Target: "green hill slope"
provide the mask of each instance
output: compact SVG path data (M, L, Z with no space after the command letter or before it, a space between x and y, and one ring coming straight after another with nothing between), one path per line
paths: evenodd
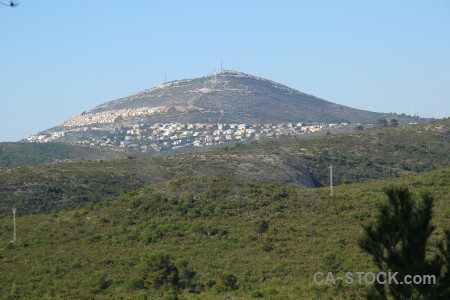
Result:
M430 172L403 177L335 187L335 197L329 197L327 188L313 189L293 189L274 184L250 183L227 177L189 176L160 183L75 210L44 215L33 215L17 218L17 244L13 247L10 243L13 233L11 216L0 220L0 294L3 299L32 298L65 299L89 299L94 296L99 299L162 299L161 293L146 288L142 268L148 257L159 251L168 254L185 276L196 274L189 282L194 293L180 289L181 299L314 299L335 298L360 299L366 285L348 285L318 286L313 283L313 274L317 272L374 271L374 267L367 256L359 250L356 241L361 232L361 223L367 223L373 218L377 205L385 199L382 190L389 185L407 185L417 194L424 190L431 191L436 199L434 223L439 229L433 237L437 237L443 228L450 228L450 167ZM269 224L268 231L260 237L254 225L257 218L264 218ZM175 299L167 292L163 292L165 299Z
M54 142L48 143L31 143L9 142L0 143L0 167L13 167L26 166L67 161L85 161L104 160L124 158L131 155L136 155L136 153L131 151L119 148L93 147L80 146Z
M327 167L334 165L335 184L361 182L380 178L401 176L417 172L429 171L438 168L446 167L450 162L450 118L442 120L423 124L381 129L374 129L359 133L338 135L303 139L278 139L257 143L253 143L232 148L234 153L264 153L275 154L294 165L305 165L311 170L311 174L318 184L328 184L329 171ZM226 153L227 149L223 150L219 149L214 153Z
M255 155L251 154L241 155L227 155L207 153L142 159L131 159L101 162L81 163L66 163L17 168L0 169L0 215L4 215L13 206L20 208L22 214L49 212L54 209L68 209L91 202L98 202L104 199L118 194L123 189L135 189L150 184L164 181L176 177L193 174L216 176L233 176L240 179L249 181L282 182L292 183L295 178L295 187L313 187L314 185L307 169L302 166L292 166L287 164L276 155Z
M247 144L238 144L214 150L180 155L86 163L65 163L16 168L0 169L0 215L7 213L14 204L18 207L22 213L38 213L49 212L54 209L68 209L90 202L98 202L106 198L116 195L123 189L134 189L173 178L188 175L231 176L247 181L274 182L292 187L307 187L328 185L328 168L332 163L334 167L335 184L359 182L389 177L395 177L417 172L427 171L448 166L450 162L450 119L439 122L378 130L373 130L352 134L303 139L280 139Z

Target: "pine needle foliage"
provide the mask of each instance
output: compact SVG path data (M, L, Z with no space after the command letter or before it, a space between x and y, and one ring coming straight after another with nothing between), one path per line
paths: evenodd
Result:
M420 202L414 201L410 189L403 187L392 187L385 190L389 202L379 207L379 213L374 223L364 226L364 234L359 241L360 247L371 256L379 269L385 272L398 273L397 277L399 281L407 275L436 275L436 284L377 284L370 290L367 299L387 299L391 297L395 299L450 299L450 287L449 283L450 277L449 269L450 245L450 234L446 230L444 241L438 244L438 251L430 259L430 238L436 227L432 225L433 197L428 193L422 193Z

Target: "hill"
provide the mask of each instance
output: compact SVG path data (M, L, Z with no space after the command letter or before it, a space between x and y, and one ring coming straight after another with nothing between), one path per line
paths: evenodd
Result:
M199 78L174 81L129 96L105 103L71 118L55 127L23 139L24 141L43 142L53 141L125 147L151 154L162 151L173 150L188 152L197 147L206 147L229 142L256 140L270 138L281 135L295 136L332 128L349 126L350 123L376 123L378 119L395 120L402 124L423 122L424 119L404 115L377 113L352 108L327 101L301 92L270 80L234 71L223 71L219 73Z
M69 163L5 169L0 169L0 215L7 213L13 205L19 207L22 214L49 212L54 209L68 209L91 202L99 202L106 198L116 195L123 189L134 189L173 178L189 175L223 176L236 178L250 182L277 183L291 187L299 188L328 185L328 169L331 163L334 167L334 184L362 182L381 178L402 176L416 172L428 171L448 166L450 162L450 140L449 136L450 118L437 122L393 128L370 130L352 134L304 139L281 139L240 144L203 152L138 159L131 159L85 163Z
M450 118L438 121L422 124L380 129L373 129L357 133L316 137L303 139L277 139L256 143L251 143L233 147L233 152L237 154L242 153L267 153L274 154L293 165L302 165L307 166L317 186L329 184L329 166L333 164L335 177L334 182L337 185L348 183L362 182L379 178L403 176L415 172L423 172L448 166L450 162ZM226 153L228 148L218 148L214 153Z
M17 218L17 243L14 247L10 242L13 230L11 217L0 219L0 293L4 299L37 298L59 299L64 298L88 299L94 297L98 299L175 299L174 295L163 288L160 292L150 290L146 278L152 274L144 270L153 254L161 252L168 255L179 271L181 299L322 299L331 298L360 299L367 285L315 285L313 279L314 273L331 271L340 274L349 271L377 271L368 256L358 249L357 240L362 231L361 225L371 221L379 204L386 200L382 190L389 185L401 185L410 187L417 197L419 192L428 190L436 197L434 225L439 227L432 239L438 238L444 228L450 228L450 168L396 178L335 187L335 197L329 197L327 188L313 189L293 189L276 184L250 183L230 177L191 176L174 179L130 192L108 200L73 210L42 215L33 215ZM260 237L254 223L259 217L268 221L268 231Z
M226 70L219 73L199 78L175 81L166 83L154 88L137 93L127 97L108 102L91 109L86 113L98 113L107 111L152 106L156 107L167 106L199 109L192 117L188 111L172 115L172 121L191 123L199 122L208 123L244 123L248 124L261 123L314 122L336 122L345 121L366 123L375 122L380 118L384 118L388 115L360 110L340 105L309 95L275 82L255 76L235 71Z
M106 160L124 158L128 156L134 156L141 155L141 153L128 150L129 149L104 147L92 147L66 144L57 142L47 143L22 143L4 142L0 144L0 167L14 167L53 163L76 161L85 161Z

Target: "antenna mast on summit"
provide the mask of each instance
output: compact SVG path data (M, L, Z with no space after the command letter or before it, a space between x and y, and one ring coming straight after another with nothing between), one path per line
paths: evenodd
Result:
M221 71L223 71L223 67L222 60L221 58Z

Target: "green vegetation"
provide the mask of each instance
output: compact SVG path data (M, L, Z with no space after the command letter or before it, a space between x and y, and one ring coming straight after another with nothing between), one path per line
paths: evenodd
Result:
M397 127L399 124L397 120L395 119L391 119L390 122L390 126L395 127Z
M255 223L255 231L260 235L260 239L262 242L262 237L265 232L269 229L269 224L266 220L259 218L257 219L256 219L254 223Z
M67 211L55 211L48 214L17 217L17 243L12 246L12 216L0 218L0 296L5 299L34 298L63 299L90 299L94 296L99 299L231 299L329 299L334 298L359 299L364 295L367 285L316 285L313 281L313 273L331 271L341 274L347 272L374 271L378 268L358 246L358 238L363 232L362 225L377 221L379 205L386 202L383 191L386 186L398 185L408 187L415 198L424 191L431 191L435 200L435 216L432 223L437 229L431 234L430 242L440 241L443 229L450 228L450 167L420 174L335 187L335 196L329 196L327 188L311 189L294 189L274 183L247 182L237 178L210 176L187 176L173 179L121 194L116 197ZM264 234L264 244L259 241L254 222L260 218L269 224Z
M127 157L131 153L123 149L118 149L82 146L59 143L38 143L2 142L0 145L0 167L14 167L35 165L47 163L54 163L64 161L87 161L115 159Z
M391 127L380 129L367 129L362 132L350 134L301 139L278 139L218 149L213 152L226 154L227 150L237 154L244 153L263 154L275 154L288 164L292 166L305 166L311 170L311 174L317 185L327 185L329 174L328 167L332 164L335 175L334 184L339 185L389 177L396 177L418 172L424 172L448 166L450 161L450 118L436 122L398 127Z
M358 133L302 139L280 139L229 146L209 151L179 155L85 163L64 163L15 168L0 168L0 215L5 215L14 204L22 214L48 213L55 209L72 209L90 202L95 203L119 194L123 190L131 190L151 184L188 175L203 175L232 177L247 181L275 183L294 188L328 185L328 168L332 163L335 177L334 181L336 185L367 181L381 178L402 176L416 172L424 172L448 166L450 162L450 119L431 123L383 129L365 130Z
M433 197L428 193L423 193L421 202L416 203L412 198L411 192L406 188L390 188L385 191L389 202L381 206L375 223L364 227L365 232L359 243L362 249L371 255L378 268L386 274L398 274L398 282L402 282L406 275L431 275L435 276L435 284L375 284L367 296L368 299L450 299L450 230L445 230L445 240L437 245L440 251L432 257L428 253L430 248L429 239L434 229L431 224L433 205Z

